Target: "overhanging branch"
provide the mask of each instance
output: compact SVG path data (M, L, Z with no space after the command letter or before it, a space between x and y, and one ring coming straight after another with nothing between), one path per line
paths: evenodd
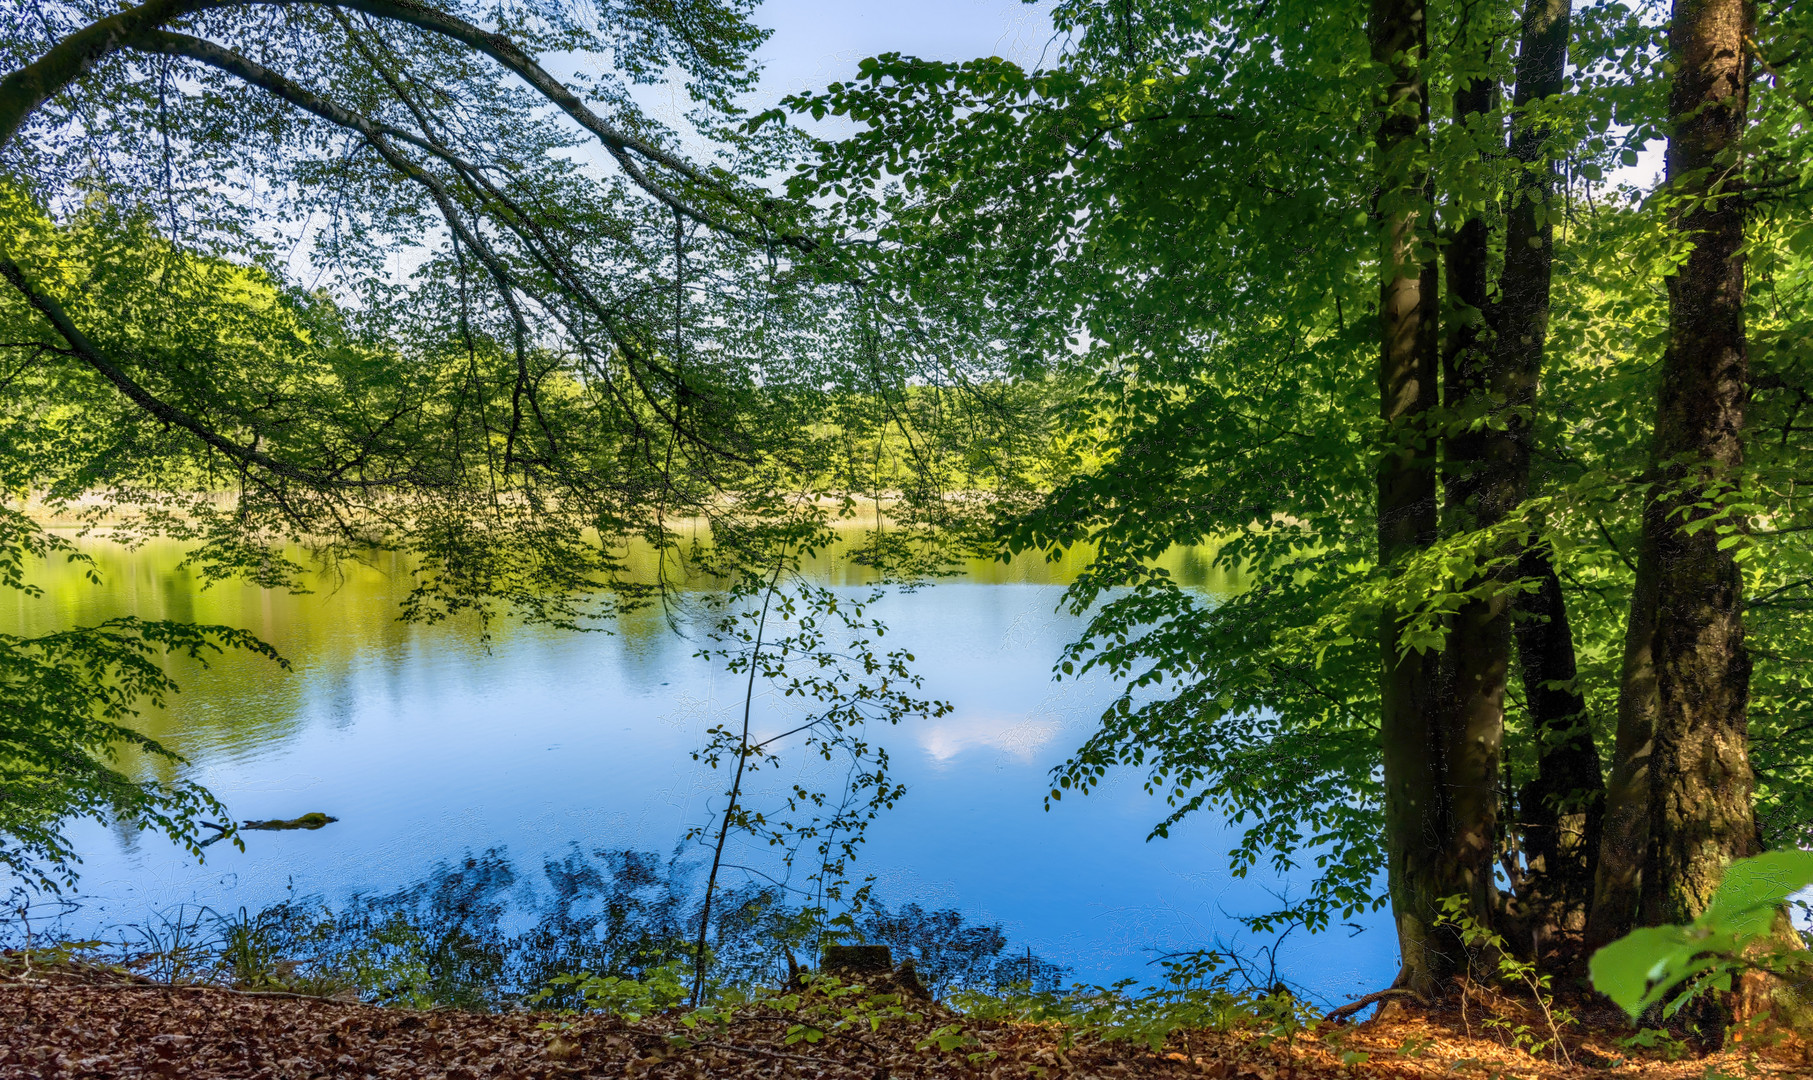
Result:
M678 197L652 178L636 160L637 156L721 197L777 235L783 244L804 252L818 248L815 240L778 227L774 219L732 186L671 152L620 130L586 106L582 100L510 40L417 0L151 0L144 4L98 21L64 38L38 60L0 79L0 147L10 140L33 112L107 57L122 50L140 48L172 22L202 11L255 6L320 6L357 11L383 19L401 22L467 45L513 73L600 141L637 185L660 202L706 225L742 236L746 231Z
M210 447L246 464L255 465L275 475L310 485L340 488L366 488L386 485L386 481L350 480L318 474L283 463L260 451L229 440L193 416L151 393L111 360L87 338L56 299L38 290L11 256L0 251L0 276L10 282L32 308L36 309L68 344L70 353L115 385L125 396L155 418L190 432Z
M338 105L258 63L211 42L187 35L153 30L141 35L133 47L143 51L179 56L201 62L232 75L322 119L361 135L394 170L425 188L451 230L476 256L497 287L519 334L519 352L527 321L515 301L516 290L532 296L532 291L523 287L484 238L471 230L461 218L443 182L398 151L389 138L396 130ZM447 151L433 140L409 136L409 141L449 163L467 177L481 175L480 170ZM632 364L630 372L651 408L667 423L684 427L660 405ZM755 464L751 458L705 440L702 435L688 431L688 438L718 455L747 464ZM625 354L635 352L609 312L599 307L596 313ZM512 449L517 424L512 423ZM544 243L550 253L554 246Z

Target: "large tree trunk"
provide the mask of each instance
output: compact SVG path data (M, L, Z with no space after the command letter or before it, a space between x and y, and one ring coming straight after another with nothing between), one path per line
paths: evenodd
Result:
M1435 272L1419 233L1428 228L1427 161L1428 95L1420 68L1428 49L1423 0L1374 0L1369 25L1373 59L1392 71L1376 141L1381 262L1379 387L1385 432L1377 473L1379 560L1388 570L1433 540L1436 532L1436 484L1428 421L1437 393ZM1403 968L1397 983L1426 996L1435 995L1455 959L1435 927L1442 891L1443 803L1432 690L1439 664L1435 654L1399 655L1400 617L1389 609L1381 614L1381 729L1389 887L1398 928Z
M1709 514L1704 501L1737 478L1742 464L1741 432L1749 384L1744 319L1744 206L1735 178L1747 102L1747 9L1743 0L1676 0L1669 48L1675 71L1669 109L1673 123L1667 158L1669 190L1689 201L1677 225L1692 251L1669 283L1670 339L1663 361L1654 437L1660 478L1656 511L1645 518L1658 569L1654 657L1657 691L1656 737L1650 772L1655 859L1641 883L1641 918L1648 924L1687 922L1705 910L1728 862L1758 850L1746 737L1749 663L1743 640L1740 569L1715 528L1686 528Z
M1736 560L1711 520L1723 495L1739 484L1745 403L1750 395L1750 365L1744 332L1744 204L1741 143L1750 95L1750 7L1745 0L1676 0L1667 41L1674 72L1669 101L1668 188L1682 202L1676 226L1691 250L1668 284L1668 341L1655 417L1655 459L1659 481L1643 530L1655 553L1655 749L1650 760L1650 864L1644 868L1638 918L1647 924L1689 921L1707 909L1729 863L1760 851L1750 766L1750 655L1744 648L1743 581ZM1768 985L1750 978L1729 1001L1706 998L1698 1005L1702 1031L1718 1037L1731 1017L1768 1009ZM1785 994L1780 1006L1798 1011L1807 1007ZM1723 526L1742 528L1742 518L1730 518Z
M1706 910L1729 862L1759 852L1747 739L1749 668L1742 617L1742 578L1734 556L1710 521L1722 494L1737 485L1743 462L1742 429L1749 388L1744 313L1744 204L1740 142L1746 122L1750 7L1744 0L1676 0L1670 32L1670 58L1674 66L1667 171L1670 193L1683 200L1676 225L1690 252L1669 283L1670 339L1662 364L1655 432L1659 485L1645 523L1657 566L1654 654L1657 712L1650 776L1651 859L1641 882L1639 914L1645 924L1686 923ZM1761 980L1747 980L1734 1003L1707 999L1699 1006L1702 1028L1720 1034L1735 1008L1748 1013L1762 1007L1765 987Z
M1559 581L1546 550L1537 546L1523 553L1516 570L1519 577L1537 579L1538 590L1517 597L1516 638L1532 733L1538 749L1538 775L1519 792L1519 815L1529 877L1519 903L1539 954L1556 949L1570 956L1584 924L1598 842L1604 789L1599 760L1580 694L1570 685L1576 673L1573 642ZM1511 138L1511 155L1522 167L1509 207L1499 302L1495 309L1495 390L1503 396L1505 425L1497 447L1503 457L1508 498L1523 499L1529 490L1534 416L1547 333L1552 279L1554 171L1547 146L1548 128L1524 118L1530 105L1565 92L1571 0L1530 0L1523 14L1513 102L1519 118Z
M1453 615L1443 656L1439 710L1441 762L1447 802L1443 852L1444 894L1466 896L1469 915L1486 926L1495 923L1499 903L1494 881L1499 819L1499 793L1505 695L1511 643L1509 597L1501 595L1467 602ZM1496 411L1493 394L1498 389L1486 321L1489 276L1488 227L1476 213L1464 220L1451 238L1445 254L1447 331L1442 352L1445 424L1443 475L1445 528L1453 534L1483 528L1501 519L1522 497L1522 487L1506 469L1511 460L1494 425L1472 422ZM1458 85L1454 97L1456 126L1463 128L1492 112L1497 92L1492 80L1475 78Z

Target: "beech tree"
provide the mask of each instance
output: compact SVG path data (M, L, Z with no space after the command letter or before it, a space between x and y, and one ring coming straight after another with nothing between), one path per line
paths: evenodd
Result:
M1644 878L1642 913L1646 923L1683 922L1705 910L1726 863L1758 852L1747 741L1749 662L1743 638L1741 577L1728 539L1741 534L1746 523L1741 512L1722 529L1708 526L1730 502L1725 491L1742 483L1744 408L1750 391L1744 313L1745 212L1737 187L1719 173L1740 173L1751 61L1746 40L1750 15L1743 3L1684 0L1676 5L1670 29L1671 83L1667 181L1671 197L1681 200L1677 225L1686 247L1685 261L1669 280L1669 343L1663 357L1655 431L1659 497L1645 515L1644 537L1657 563L1655 604L1656 738L1651 767L1651 832L1655 849Z

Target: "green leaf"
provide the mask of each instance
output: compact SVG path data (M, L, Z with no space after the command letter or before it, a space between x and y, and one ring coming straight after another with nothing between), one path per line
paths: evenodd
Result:
M1729 868L1707 911L1697 923L1713 930L1749 937L1759 936L1769 931L1779 909L1790 896L1813 883L1813 851L1781 850L1734 862Z
M1665 999L1680 985L1705 975L1708 979L1687 992L1690 997L1698 988L1728 986L1732 974L1742 966L1745 948L1771 931L1783 903L1799 890L1813 884L1813 852L1787 849L1733 862L1707 910L1689 926L1642 927L1597 951L1588 963L1594 987L1610 997L1635 1020L1646 1008ZM1670 1004L1670 1014L1683 1004L1685 996Z
M1640 928L1597 951L1589 960L1589 971L1594 987L1611 998L1635 1020L1650 1003L1652 987L1691 959L1694 948L1685 928L1676 926Z

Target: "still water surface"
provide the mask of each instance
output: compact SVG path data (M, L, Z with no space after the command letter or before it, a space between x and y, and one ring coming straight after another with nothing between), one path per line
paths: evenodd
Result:
M45 568L46 595L0 611L0 630L31 634L123 614L236 625L259 633L293 663L288 673L253 657L228 656L207 670L177 666L183 693L141 726L189 759L188 775L211 788L241 820L325 812L340 820L316 832L246 833L246 852L215 844L200 865L163 839L82 822L73 833L83 857L80 926L127 923L183 903L229 910L313 894L332 900L404 887L443 863L495 848L530 868L573 847L668 852L720 804L725 778L690 757L708 726L740 717L744 686L654 611L623 618L608 635L505 626L486 645L473 624L408 625L395 618L408 578L400 562L357 567L301 596L233 585L203 589L173 545L119 546L88 540L105 584L92 587L71 569ZM949 716L908 722L883 734L908 795L875 824L857 865L885 902L956 908L972 921L1003 924L1011 944L1070 967L1076 979L1153 978L1156 955L1231 940L1250 948L1270 941L1241 936L1230 916L1270 909L1274 893L1307 885L1258 872L1238 880L1226 870L1233 829L1202 814L1160 841L1144 839L1165 808L1131 774L1113 775L1099 792L1043 808L1049 771L1083 740L1114 688L1102 679L1052 681L1051 666L1080 625L1057 607L1069 567L1031 559L1011 564L975 563L960 578L911 592L891 592L872 609L888 626L887 642L914 652L926 694L952 703ZM1387 918L1372 914L1318 936L1294 935L1280 951L1282 973L1331 1000L1376 988L1390 978L1395 951ZM1192 552L1176 552L1171 570L1209 596L1232 586ZM860 569L827 557L809 568L816 581L865 594ZM759 775L751 804L772 803L802 766ZM779 731L783 702L757 701L757 728ZM763 852L732 852L732 861L772 868Z

